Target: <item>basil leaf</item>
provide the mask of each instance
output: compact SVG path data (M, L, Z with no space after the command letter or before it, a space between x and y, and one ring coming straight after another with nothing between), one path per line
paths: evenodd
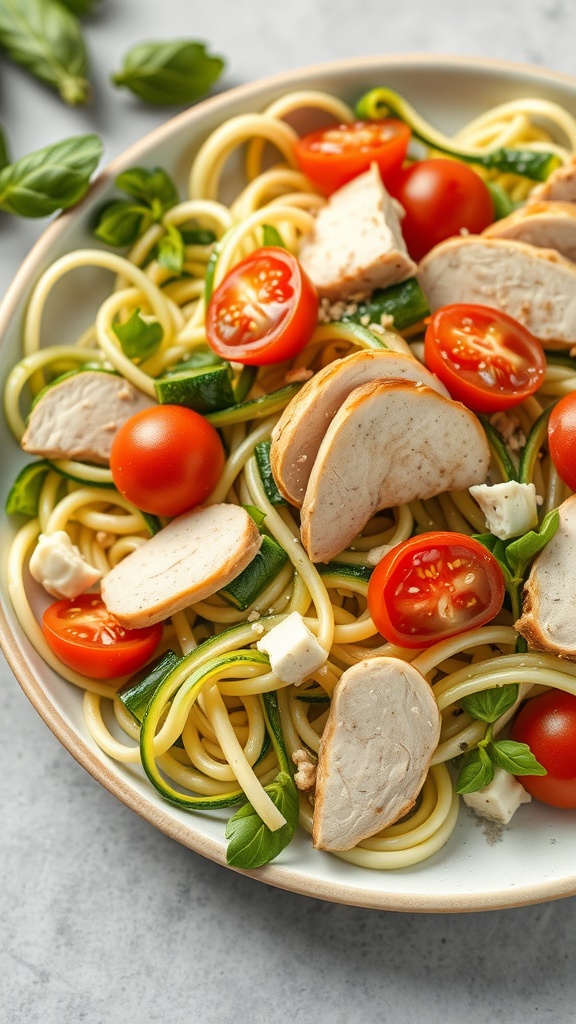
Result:
M213 244L217 239L216 233L208 229L195 228L193 229L180 228L180 232L186 245L201 245L205 246Z
M508 590L514 580L506 559L506 546L504 542L490 533L486 534L474 535L474 539L480 543L492 553L497 560L504 576L505 584Z
M209 56L204 45L198 42L187 40L177 40L166 42L149 42L136 45L125 55L122 69L111 78L117 86L125 86L146 102L153 104L181 105L193 102L205 94L220 76L225 63L221 58Z
M166 234L163 236L158 245L158 263L165 268L178 275L182 274L185 252L184 242L178 229L171 223L166 226Z
M299 805L298 791L289 772L280 771L272 783L264 788L274 803L286 819L286 824L274 832L267 827L249 802L245 804L227 822L225 837L230 840L227 849L227 863L233 866L246 869L253 869L268 863L276 857L291 841L298 823Z
M152 206L155 200L159 201L163 212L175 205L179 199L178 192L172 179L163 168L154 168L150 169L135 167L129 169L116 177L115 183L118 188L140 201Z
M4 132L0 128L0 169L6 166L9 162L9 156L7 144Z
M514 775L546 775L547 771L535 758L527 744L509 740L491 741L488 747L489 754L493 762L501 768Z
M0 44L11 58L35 76L58 91L63 99L70 105L85 104L89 97L89 84L86 77L87 69L87 56L80 25L73 13L57 0L0 0Z
M113 324L113 329L121 345L123 352L128 358L142 360L151 355L158 347L162 340L163 334L163 329L157 321L147 322L140 315L140 308L134 310L128 319L123 323Z
M36 151L5 167L0 172L0 209L10 213L31 217L40 217L49 215L60 209L68 208L80 200L87 191L91 175L96 168L102 154L102 142L94 134L73 137Z
M94 234L103 241L110 245L117 247L124 247L133 244L151 220L148 209L125 200L116 200L108 204L100 210Z
M91 14L94 8L99 1L100 0L59 0L59 2L65 6L74 14L81 16Z
M559 511L555 509L546 515L538 531L530 531L523 536L508 543L506 547L506 558L514 574L518 578L523 579L536 555L540 552L553 537L559 525Z
M459 703L473 718L489 723L493 723L513 705L518 697L519 688L517 684L510 684L504 686L481 691L461 699Z
M263 246L274 246L286 249L286 245L280 233L274 226L266 224L262 224L263 242Z
M493 780L495 769L491 760L484 747L479 747L465 756L462 767L458 776L455 787L457 793L461 794L475 792L487 786Z

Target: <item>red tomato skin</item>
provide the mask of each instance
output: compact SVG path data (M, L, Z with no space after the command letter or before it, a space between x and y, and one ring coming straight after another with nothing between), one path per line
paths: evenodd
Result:
M206 315L206 334L208 342L214 351L223 358L249 365L261 366L292 359L304 349L317 325L319 302L315 287L294 256L286 250L272 245L255 250L232 268L211 297ZM257 311L263 319L262 331L252 327L248 315L244 313L247 293L259 287L265 293ZM285 294L285 299L272 297L266 302L267 293L277 287ZM242 337L234 339L232 333L238 329ZM260 273L269 275L267 280L259 281ZM226 321L227 317L236 318L232 324ZM280 275L275 280L270 274ZM268 305L270 313L263 312Z
M43 614L42 627L45 639L54 653L68 667L93 679L108 680L131 674L141 668L153 654L162 638L163 628L161 623L139 629L125 628L107 611L100 596L95 594L83 594L74 600L64 599L51 604Z
M457 303L439 308L429 319L425 337L424 360L426 365L444 384L453 398L464 403L468 408L477 413L491 413L505 410L519 404L527 397L535 393L543 381L546 368L546 358L540 341L518 322L504 313L490 307L472 304ZM477 346L491 331L501 342L492 359L489 350L479 350ZM471 348L467 349L463 340L465 331L470 331Z
M323 194L329 195L354 178L367 171L374 161L378 166L384 183L398 172L406 156L411 134L409 127L402 121L390 118L379 121L327 126L300 138L295 146L295 156L301 170Z
M114 482L121 494L141 510L151 514L172 517L177 516L201 504L212 491L222 472L225 461L224 449L217 431L204 417L188 408L172 405L157 405L137 413L122 425L115 436L111 449L110 466Z
M548 426L548 442L550 454L555 467L562 480L571 490L576 491L576 394L570 393L561 398L551 411Z
M399 200L405 211L401 224L403 235L409 252L414 260L419 261L436 245L448 238L462 233L479 234L494 221L494 206L489 190L478 174L464 163L452 159L439 158L419 161L403 169L389 182L388 187L392 195Z
M377 565L371 577L368 589L368 606L371 617L378 630L386 640L399 646L414 649L426 648L439 641L466 632L491 620L501 608L504 597L504 578L498 562L487 549L471 537L447 531L436 531L415 536L393 547ZM451 624L436 626L438 602L447 598L456 617ZM465 592L460 585L454 592L449 586L455 569L454 581L461 581L463 573L479 573ZM473 598L479 603L474 613L467 612L467 603ZM419 591L417 599L422 606L419 610L409 607L416 604L415 585Z
M576 696L556 689L551 689L527 701L520 710L512 725L512 738L519 742L527 743L535 757L549 773L545 776L520 776L519 780L529 793L538 800L552 806L562 808L576 808Z

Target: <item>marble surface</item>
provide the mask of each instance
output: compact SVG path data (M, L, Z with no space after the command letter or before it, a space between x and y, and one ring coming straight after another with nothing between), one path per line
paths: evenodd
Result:
M192 1021L207 1024L316 1020L319 1024L378 1020L448 1022L464 1019L473 1024L504 1018L510 1024L547 1020L572 1022L576 983L573 965L576 936L576 899L514 910L463 916L392 914L334 905L274 890L215 866L174 843L115 800L78 766L37 716L2 659L0 666L0 708L4 738L0 748L0 1018L11 1024L113 1024ZM344 0L292 0L287 7L265 0L218 0L202 5L184 0L103 0L98 15L86 24L97 98L89 109L69 110L17 68L3 64L0 73L0 116L15 156L75 132L96 130L105 138L108 159L167 117L168 111L141 106L128 95L113 91L106 80L122 54L134 41L187 34L205 40L228 58L227 86L285 69L334 58L376 53L426 51L506 58L573 72L576 8L570 0L485 0L481 6L456 0L406 0L398 6L384 0L364 0L354 6ZM5 217L0 218L0 288L3 292L43 224Z

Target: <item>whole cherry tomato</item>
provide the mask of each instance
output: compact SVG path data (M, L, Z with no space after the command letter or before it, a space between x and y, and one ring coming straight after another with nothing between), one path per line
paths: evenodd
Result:
M545 776L522 776L520 780L525 789L536 799L552 806L564 808L576 808L576 696L556 689L551 689L527 701L521 709L513 724L512 731L513 739L519 742L527 743L535 757L548 772Z
M202 503L212 491L222 472L225 460L223 445L215 428L199 414L185 407L173 405L157 405L144 410L129 418L119 429L112 444L110 466L114 482L120 493L141 510L155 515L176 516Z
M548 425L548 441L550 454L555 467L560 477L572 490L576 490L576 393L569 393L559 400L551 411Z

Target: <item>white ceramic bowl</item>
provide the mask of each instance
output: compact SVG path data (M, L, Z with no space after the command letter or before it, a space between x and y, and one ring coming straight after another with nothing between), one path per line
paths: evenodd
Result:
M559 102L576 115L576 80L533 68L495 62L414 55L346 61L298 71L238 88L205 102L181 114L133 146L102 173L81 205L57 219L45 232L20 269L0 309L1 363L4 373L19 357L19 331L24 307L31 288L41 272L57 257L75 248L95 245L90 229L95 210L112 195L115 175L134 164L165 166L183 186L193 152L212 129L232 115L259 110L287 91L299 88L321 88L352 102L372 85L385 84L395 88L440 128L450 132L496 103L532 94ZM576 812L559 812L534 803L524 808L495 841L494 832L462 807L457 828L446 846L433 858L410 869L385 872L363 870L312 849L308 838L300 834L276 862L250 874L270 884L327 900L385 909L417 911L458 911L510 907L576 893ZM81 692L49 670L23 636L7 596L5 557L13 527L4 516L0 524L0 548L4 559L0 572L0 589L4 610L0 619L0 641L22 689L58 739L89 772L123 802L179 842L220 864L225 864L224 826L221 817L193 816L163 802L139 771L116 764L99 750L86 732L81 711ZM109 276L81 270L59 285L56 299L50 300L45 321L45 337L71 341L109 285ZM16 473L25 460L3 421L0 425L2 503Z

